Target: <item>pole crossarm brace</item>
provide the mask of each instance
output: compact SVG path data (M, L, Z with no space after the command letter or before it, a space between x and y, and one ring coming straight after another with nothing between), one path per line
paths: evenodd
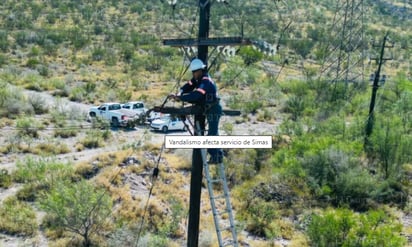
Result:
M217 37L215 38L200 38L196 39L192 38L184 39L167 39L163 40L163 44L165 45L177 47L181 47L202 46L218 46L239 45L248 45L252 44L251 40L243 38L244 37Z
M159 106L155 106L152 110L155 112L158 112L166 114L186 115L196 115L203 114L203 112L201 109L194 107L186 107L182 108L170 107ZM222 109L223 116L240 116L241 112L237 110Z

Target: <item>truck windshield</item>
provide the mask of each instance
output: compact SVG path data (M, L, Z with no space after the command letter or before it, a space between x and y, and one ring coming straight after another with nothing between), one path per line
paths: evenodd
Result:
M117 110L121 109L121 105L119 104L114 104L109 106L109 110Z

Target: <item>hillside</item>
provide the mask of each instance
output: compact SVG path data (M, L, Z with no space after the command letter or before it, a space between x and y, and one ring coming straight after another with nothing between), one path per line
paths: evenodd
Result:
M391 0L367 1L306 1L240 0L236 1L211 1L210 37L242 37L251 41L251 46L209 48L210 72L217 83L224 108L241 110L241 117L223 117L219 128L222 135L272 135L273 149L226 149L225 166L241 246L412 246L412 208L410 200L412 169L412 99L411 48L412 2ZM150 131L146 124L132 129L119 129L100 122L86 122L87 108L105 102L144 101L149 108L161 104L170 92L174 92L192 75L185 70L190 60L184 55L196 56L196 49L184 50L163 45L163 39L198 37L198 1L178 0L174 6L163 0L145 1L64 0L28 1L4 0L0 10L0 246L186 246L191 160L191 150L161 149L163 134ZM203 187L199 246L218 246L207 190ZM385 34L387 39L373 111L371 115L371 86L378 64ZM155 167L161 170L157 178L152 177Z

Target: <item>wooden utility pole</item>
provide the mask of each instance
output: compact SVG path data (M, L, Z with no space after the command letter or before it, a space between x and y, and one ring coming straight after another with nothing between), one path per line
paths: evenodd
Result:
M366 126L365 133L365 137L364 146L366 149L369 147L370 141L369 143L369 138L373 130L374 122L374 110L376 98L377 91L379 87L380 75L382 66L384 61L390 59L385 59L384 56L384 51L386 46L387 48L386 44L388 37L388 32L384 37L381 47L380 55L378 59L378 67L374 75L372 88L372 92L369 110L369 113Z
M199 228L200 214L201 192L203 172L203 161L201 151L201 149L194 149L192 153L192 167L191 176L190 195L189 218L188 226L187 245L189 247L197 247L198 245ZM199 0L199 6L200 10L199 15L199 24L198 39L204 39L208 38L209 32L210 0ZM205 128L205 115L195 115L194 122L195 120L195 135L203 135ZM206 65L208 61L208 45L198 45L198 58L202 60Z

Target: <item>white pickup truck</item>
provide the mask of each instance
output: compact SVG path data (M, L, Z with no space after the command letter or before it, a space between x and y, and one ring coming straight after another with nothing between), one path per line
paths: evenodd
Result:
M88 117L93 118L100 118L109 121L112 126L117 127L121 126L122 127L134 127L139 120L139 114L131 110L123 108L120 103L111 102L109 103L105 103L98 106L94 106L89 109Z
M141 101L132 101L122 104L122 108L129 109L134 111L140 115L145 114L148 110L145 106L143 102Z

